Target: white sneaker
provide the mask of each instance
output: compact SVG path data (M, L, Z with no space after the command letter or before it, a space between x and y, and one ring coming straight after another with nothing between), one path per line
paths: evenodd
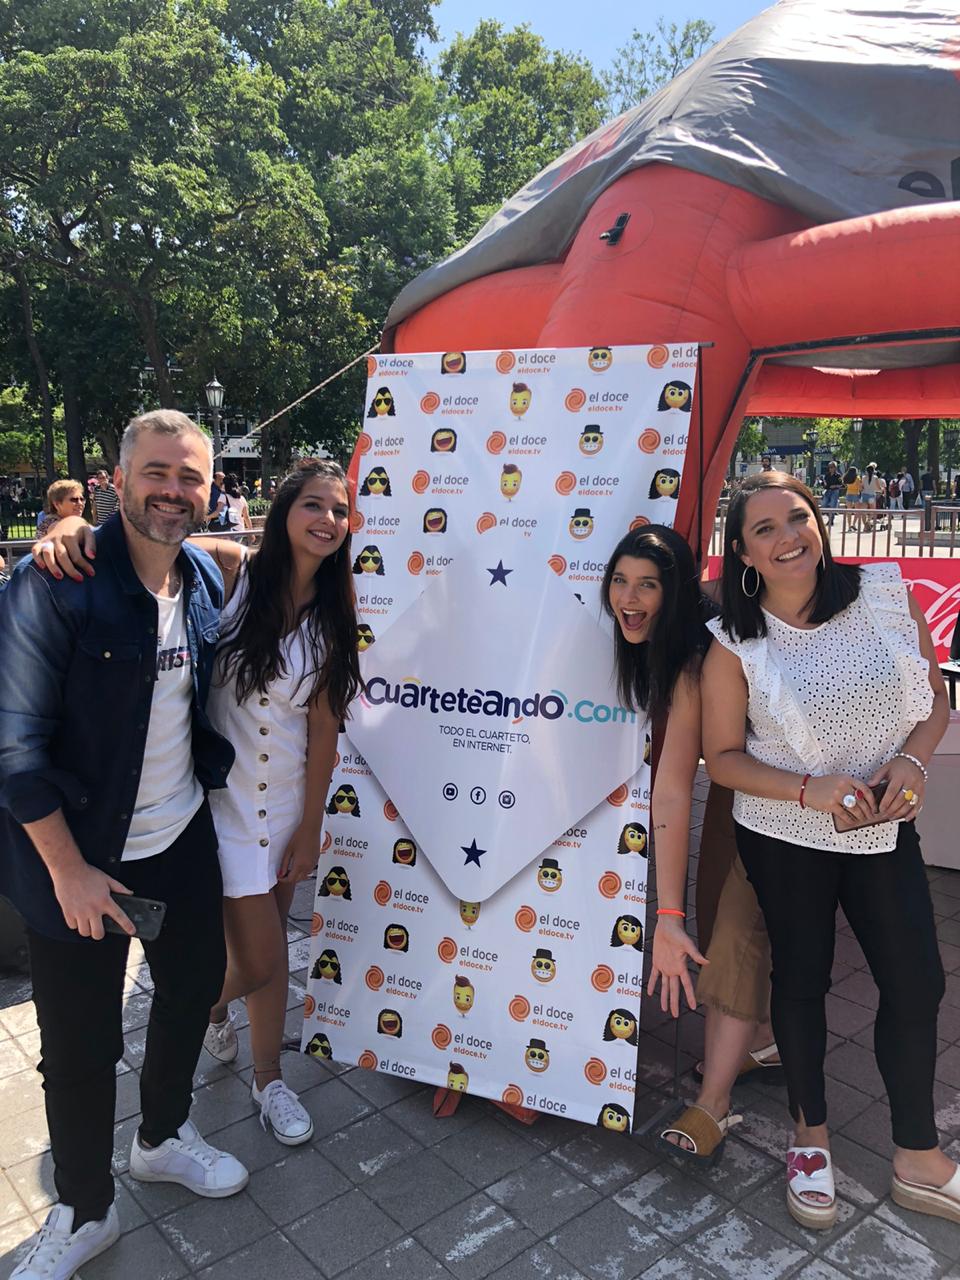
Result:
M120 1233L116 1205L111 1205L104 1219L86 1223L76 1231L72 1230L74 1211L71 1207L57 1203L50 1211L28 1255L12 1272L9 1280L69 1280L81 1266L110 1247L118 1238Z
M234 1156L213 1147L202 1139L194 1125L188 1119L178 1131L178 1137L169 1139L154 1149L143 1148L136 1133L132 1145L129 1170L132 1177L142 1182L170 1182L182 1185L199 1195L214 1198L223 1198L239 1192L248 1182L249 1172Z
M297 1096L280 1078L269 1083L261 1093L254 1082L252 1086L252 1099L261 1109L261 1124L266 1129L268 1121L277 1140L286 1145L298 1145L309 1140L314 1133L314 1124L309 1114L299 1101Z
M222 1023L209 1023L204 1035L203 1048L213 1057L220 1062L225 1064L233 1061L238 1057L239 1045L232 1012L229 1012Z

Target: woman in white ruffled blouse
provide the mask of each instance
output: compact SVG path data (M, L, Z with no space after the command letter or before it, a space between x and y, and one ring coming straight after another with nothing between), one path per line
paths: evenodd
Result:
M725 538L721 619L708 625L719 641L706 656L703 672L703 744L710 777L735 791L734 815L739 854L764 912L772 949L772 1022L785 1070L796 1136L787 1156L787 1205L793 1217L810 1228L829 1228L837 1219L824 1090L825 1002L832 967L836 908L841 905L880 989L874 1048L890 1101L894 1144L892 1196L902 1206L960 1221L960 1171L939 1148L933 1103L937 1016L944 984L927 881L913 820L922 806L928 763L947 725L947 699L928 627L894 564L842 565L835 563L816 503L806 486L781 472L751 476L729 504Z

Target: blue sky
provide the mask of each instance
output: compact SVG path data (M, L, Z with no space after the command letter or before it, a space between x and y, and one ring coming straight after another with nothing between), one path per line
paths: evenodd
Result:
M714 25L716 38L724 37L768 5L760 0L690 0L689 8L675 11L667 4L617 6L603 3L586 4L565 0L442 0L435 11L435 19L444 45L459 32L470 33L482 18L494 18L509 28L527 22L546 42L549 48L587 55L597 70L608 68L618 48L627 42L633 30L652 31L659 16L663 15L680 26L688 19L702 18Z

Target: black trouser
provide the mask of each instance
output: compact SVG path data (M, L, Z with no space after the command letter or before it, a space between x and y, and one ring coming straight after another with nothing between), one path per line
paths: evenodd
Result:
M787 1079L791 1115L811 1126L826 1122L823 1062L826 1048L825 997L831 985L836 909L839 903L864 953L880 994L874 1032L875 1054L891 1107L894 1144L905 1149L926 1150L938 1145L932 1093L937 1049L937 1012L944 990L944 975L939 953L928 885L914 823L900 823L897 848L891 853L855 855L816 850L777 840L736 825L737 847L766 919L772 954L771 1018Z
M28 931L34 997L41 1034L41 1075L59 1201L74 1208L74 1225L103 1218L115 1196L111 1170L116 1087L115 1066L123 1053L122 998L129 943L127 936L107 933L102 941L59 941ZM193 1077L211 1007L220 996L225 970L221 880L215 832L207 802L168 851L154 857L115 865L114 876L136 895L165 901L168 910L157 941L143 943L155 987L140 1083L143 1140L154 1147L174 1135L189 1115Z

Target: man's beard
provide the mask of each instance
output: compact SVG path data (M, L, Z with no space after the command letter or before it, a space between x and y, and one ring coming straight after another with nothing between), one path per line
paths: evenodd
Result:
M131 499L128 493L124 493L122 500L122 510L125 518L134 529L150 541L165 545L178 546L192 533L202 527L202 521L198 519L196 511L187 504L187 509L183 513L182 520L176 522L159 516L151 510L150 503L157 501L166 502L170 505L180 506L185 504L177 500L165 499L159 495L150 495L143 504Z

